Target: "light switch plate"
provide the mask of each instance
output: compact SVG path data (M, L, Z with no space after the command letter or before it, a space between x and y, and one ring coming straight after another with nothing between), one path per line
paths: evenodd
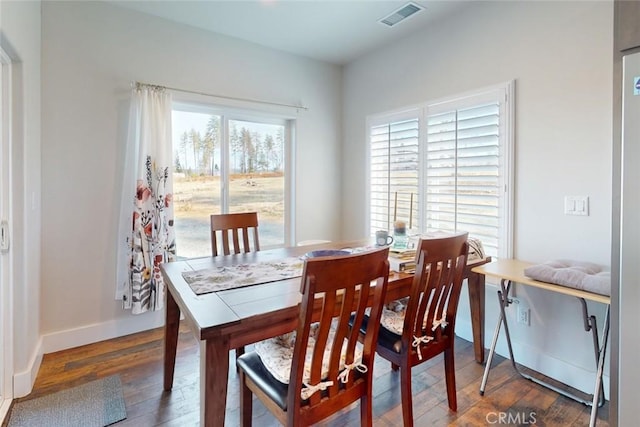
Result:
M3 219L0 223L0 252L4 253L8 252L9 248L9 226L7 221Z
M564 201L564 213L568 215L589 216L589 196L565 196Z

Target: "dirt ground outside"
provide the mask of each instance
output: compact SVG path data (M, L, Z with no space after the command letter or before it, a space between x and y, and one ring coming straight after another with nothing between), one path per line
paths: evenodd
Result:
M220 176L185 177L180 174L174 174L173 186L175 207L174 211L177 252L179 258L187 257L209 256L211 252L210 242L209 215L221 212L220 193ZM284 245L284 176L280 174L248 174L230 176L229 191L230 212L240 212L257 211L259 220L259 235L261 248Z

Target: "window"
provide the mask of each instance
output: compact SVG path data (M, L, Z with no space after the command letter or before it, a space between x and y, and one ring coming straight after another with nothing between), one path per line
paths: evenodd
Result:
M419 126L418 111L412 111L394 118L389 122L371 126L370 133L370 168L371 172L370 203L370 221L372 234L378 229L391 230L395 219L407 219L409 229L420 220L417 213L419 186Z
M487 254L496 257L511 257L512 177L513 138L512 133L512 83L475 93L425 105L399 113L380 115L369 119L370 141L370 198L369 221L371 234L378 229L391 229L395 219L406 221L411 233L439 231L468 231L470 235L481 240Z
M175 208L174 212L177 255L181 257L210 256L210 214L257 211L260 224L259 231L261 248L284 246L287 241L287 189L286 154L289 146L290 120L270 117L258 117L213 107L175 103L172 114L174 173L173 183Z

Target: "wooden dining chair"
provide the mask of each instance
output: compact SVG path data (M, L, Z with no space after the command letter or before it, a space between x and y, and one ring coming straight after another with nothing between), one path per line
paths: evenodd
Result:
M259 244L258 225L258 216L257 212L249 212L245 213L214 214L210 216L211 226L211 243L213 256L246 253L260 250ZM248 238L252 235L252 239Z
M372 372L380 316L386 293L389 271L388 248L377 251L339 256L312 258L305 261L301 285L302 299L300 305L297 330L292 333L256 343L255 350L240 357L237 361L239 367L241 388L240 403L241 426L250 426L252 419L252 393L256 395L283 425L302 426L314 424L360 399L361 426L372 426ZM349 327L349 319L353 316L357 322L362 321L370 301L371 310L369 315L373 325L362 338L363 345L358 342L359 330Z
M258 216L257 212L249 212L247 213L213 214L210 216L211 230L211 238L212 256L236 254L260 251L258 229ZM245 347L238 347L236 350L236 358L245 353ZM252 237L251 241L249 238L250 234Z
M400 370L403 423L405 427L413 426L412 394L411 387L411 368L444 352L444 364L448 403L450 410L457 411L454 358L455 322L458 304L468 252L467 233L461 233L450 237L431 239L420 239L416 254L416 268L409 297L392 305L388 304L383 310L377 348L377 353L392 363L393 370ZM365 318L360 333L365 334L370 324L377 328L378 320Z

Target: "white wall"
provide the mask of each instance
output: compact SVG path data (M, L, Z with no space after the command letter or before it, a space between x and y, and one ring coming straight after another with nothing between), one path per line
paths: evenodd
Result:
M366 116L461 93L516 79L516 164L514 257L533 262L542 262L556 258L578 259L608 265L610 258L611 199L612 57L613 3L604 2L475 2L461 13L385 49L379 50L348 65L344 72L344 111L343 186L344 237L355 237L362 233L366 201ZM586 391L592 391L594 363L590 337L582 328L579 302L574 298L546 294L541 291L517 288L517 296L531 307L532 326L513 325L512 333L516 341L516 354L520 361ZM586 195L590 197L590 217L565 216L562 212L564 195ZM497 301L494 288L487 290L486 336L488 345L497 317ZM464 298L460 303L459 335L470 337L468 303ZM602 322L603 307L591 307ZM498 345L504 355L504 342Z
M40 202L41 186L40 139L41 135L40 112L41 107L40 90L40 67L41 63L40 28L40 1L21 2L17 1L2 1L2 13L0 22L2 47L12 60L12 157L11 220L12 224L11 249L13 260L13 279L11 284L13 295L13 332L14 396L19 397L29 392L42 355L40 351L40 275L41 215Z
M287 54L99 2L66 2L48 1L43 3L42 51L43 211L42 248L42 332L46 352L120 335L163 324L161 312L132 317L114 298L117 219L123 150L122 130L127 117L130 82L138 81L228 96L304 105L310 109L297 114L297 142L295 164L297 176L295 224L299 239L322 237L336 240L340 231L340 163L341 71L339 67Z

